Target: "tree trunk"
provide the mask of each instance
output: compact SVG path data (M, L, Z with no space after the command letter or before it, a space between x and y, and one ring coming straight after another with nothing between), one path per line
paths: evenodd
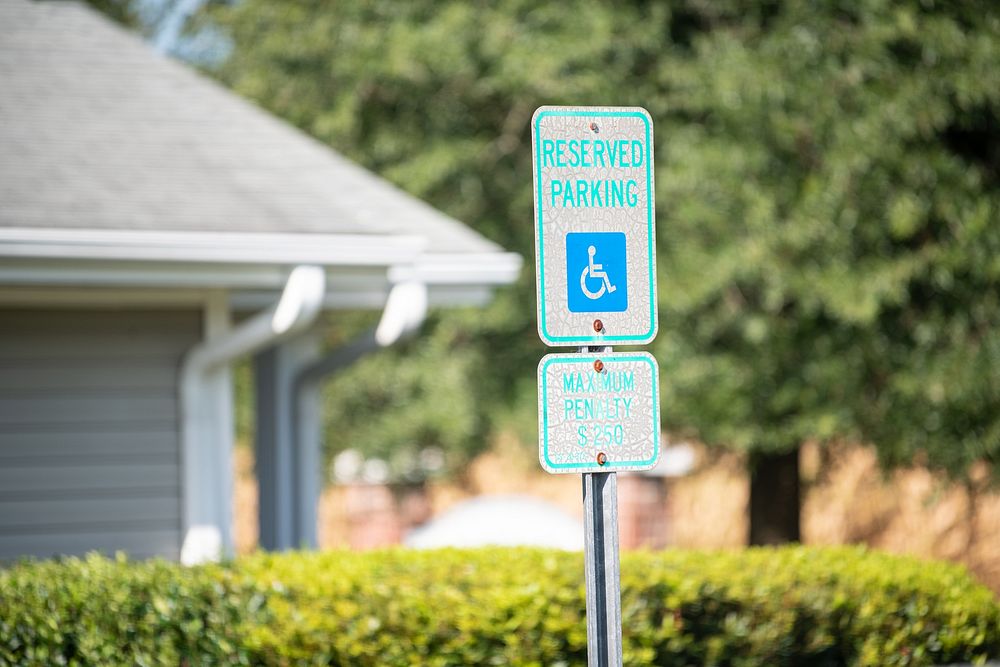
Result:
M769 545L800 541L800 506L799 447L789 452L780 454L751 454L750 517L749 540L751 545Z

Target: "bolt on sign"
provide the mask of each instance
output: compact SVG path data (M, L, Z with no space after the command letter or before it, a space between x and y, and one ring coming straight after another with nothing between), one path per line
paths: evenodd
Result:
M646 470L655 466L660 456L660 419L658 366L654 357L647 352L608 352L555 354L544 356L538 367L539 403L539 459L543 468L550 473L610 472L630 470Z
M540 338L549 346L644 344L652 341L657 332L653 150L653 125L647 110L635 107L592 107L576 108L543 106L536 111L532 120L538 326Z

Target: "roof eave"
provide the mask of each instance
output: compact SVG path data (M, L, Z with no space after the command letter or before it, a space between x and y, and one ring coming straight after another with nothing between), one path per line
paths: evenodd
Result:
M421 253L425 241L419 237L397 236L267 234L0 228L0 285L14 287L190 290L225 289L232 291L234 304L249 305L267 297L282 286L292 266L313 264L325 267L331 287L326 307L379 307L391 284L411 279L427 284L431 304L444 306L481 305L487 303L495 287L515 282L522 265L521 257L512 253Z
M267 265L312 264L330 266L391 266L415 261L427 244L420 236L399 235L315 234L245 233L196 232L4 227L0 229L0 258L17 259L144 262L198 264L258 264Z

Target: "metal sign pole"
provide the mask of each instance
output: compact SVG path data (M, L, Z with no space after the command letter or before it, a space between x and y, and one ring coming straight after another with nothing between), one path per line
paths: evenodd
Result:
M660 459L660 418L659 373L655 358L647 352L613 353L608 344L644 345L654 340L658 328L656 278L653 121L648 111L639 107L539 107L531 121L538 335L550 347L586 346L574 353L547 354L538 364L539 463L550 474L582 474L585 526L586 611L589 666L619 667L623 664L616 472L651 470Z
M622 648L618 513L617 508L617 478L614 472L602 473L586 473L582 474L584 515L586 611L589 667L622 667ZM611 352L610 347L593 349L601 353ZM589 348L583 347L580 352L587 352Z
M622 663L620 580L616 473L583 473L583 485L585 524L585 550L588 663L589 667L620 667Z

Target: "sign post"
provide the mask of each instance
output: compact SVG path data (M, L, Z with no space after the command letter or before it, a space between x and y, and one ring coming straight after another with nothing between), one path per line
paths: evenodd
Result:
M645 109L606 107L539 107L532 119L538 333L543 342L551 346L579 346L578 354L547 354L539 364L539 461L552 474L582 473L583 486L588 657L590 667L622 666L622 644L616 471L646 470L656 466L660 455L659 377L655 359L646 352L613 353L610 344L648 344L657 333L652 121Z
M622 666L622 646L619 551L619 531L617 511L617 482L616 473L583 473L583 484L585 555L585 582L587 617L588 661L589 667Z

